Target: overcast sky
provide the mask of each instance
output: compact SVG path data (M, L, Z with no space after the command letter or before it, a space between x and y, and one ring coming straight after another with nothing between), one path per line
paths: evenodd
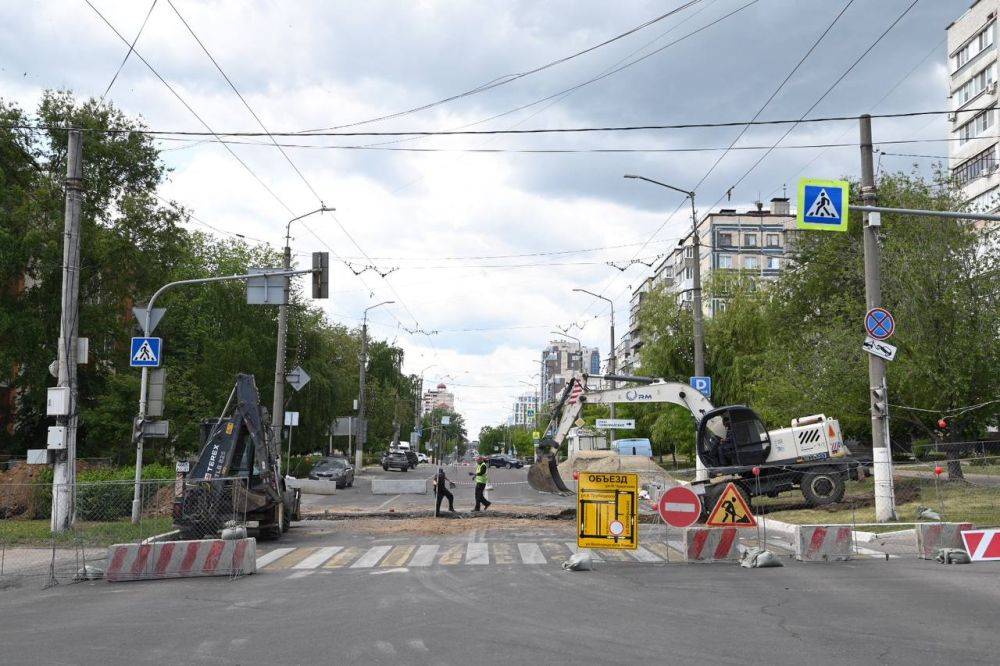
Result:
M394 340L406 350L406 370L452 386L473 439L482 425L503 421L516 394L537 385L537 358L555 326L579 325L571 333L608 352L608 313L604 303L570 291L579 286L615 299L618 331L626 331L630 290L651 272L640 263L622 273L605 262L651 261L671 248L689 223L679 194L621 176L633 172L686 188L695 187L723 151L543 154L460 152L464 149L726 148L741 130L733 128L516 136L280 138L283 143L327 148L285 148L304 181L272 145L239 145L231 147L277 196L273 196L219 143L162 140L163 158L173 170L160 195L177 201L214 227L280 245L286 219L319 207L318 197L338 211L294 226L294 252L331 250L335 255L330 301L318 301L331 319L356 326L365 307L390 299L397 302L371 312L372 334ZM686 0L651 2L548 1L274 2L171 0L270 132L294 132L345 125L422 106L572 55L684 5ZM355 131L474 129L516 129L741 121L751 119L846 4L847 0L703 0L620 40L528 76L419 112L350 128ZM128 48L83 0L0 3L0 96L32 110L44 89L63 88L83 97L102 95ZM811 112L811 117L947 109L945 27L967 9L970 0L921 0ZM135 48L215 131L259 131L259 126L184 26L168 0L158 0ZM913 0L855 0L811 56L761 114L762 119L800 118ZM793 188L799 176L834 177L859 173L857 147L777 149L738 184L728 205L743 209ZM133 54L110 90L109 100L155 129L203 131L204 127ZM882 146L886 153L947 156L945 118L875 119L875 141L927 138L930 142ZM697 191L701 212L721 199L763 153L762 149L730 151ZM129 41L135 37L151 2L90 0ZM856 122L801 125L780 145L856 142ZM788 127L751 127L736 146L770 146ZM933 158L882 155L881 169L929 171ZM561 96L562 91L624 66L621 70Z

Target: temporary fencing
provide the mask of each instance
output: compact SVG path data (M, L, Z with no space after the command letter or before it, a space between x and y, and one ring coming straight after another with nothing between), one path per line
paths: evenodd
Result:
M219 479L190 485L181 493L183 486L175 479L144 480L140 483L138 521L133 522L132 514L135 483L131 481L80 482L74 486L56 487L54 492L65 492L72 499L73 519L68 529L54 532L51 525L51 500L54 488L52 483L0 483L0 587L25 584L46 587L63 582L100 577L107 568L108 547L117 544L150 544L155 542L216 537L227 527L246 527L247 499L244 479Z

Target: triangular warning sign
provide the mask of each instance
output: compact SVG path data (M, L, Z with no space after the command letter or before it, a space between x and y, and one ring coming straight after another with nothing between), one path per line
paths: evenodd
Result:
M755 518L743 497L731 481L726 487L708 518L706 526L731 527L755 527L757 523Z
M135 353L132 360L135 362L152 362L156 361L156 356L148 340L143 340L143 341Z
M823 218L836 219L840 218L840 214L836 209L832 201L825 188L821 188L809 208L805 215L806 218Z

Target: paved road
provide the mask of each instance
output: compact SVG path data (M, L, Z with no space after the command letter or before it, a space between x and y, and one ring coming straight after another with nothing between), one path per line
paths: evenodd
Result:
M368 552L376 544L391 547L381 555L343 565L295 568L294 563L240 579L203 579L113 584L99 582L60 586L46 591L11 589L0 592L0 645L5 646L4 663L285 663L462 664L723 663L826 664L863 663L996 663L995 613L1000 601L1000 563L948 567L912 559L863 559L846 563L806 564L789 561L780 569L749 570L726 564L690 565L628 560L601 562L593 572L563 572L553 546L571 540L571 524L438 537L392 534L360 536L294 528L289 541L267 546L313 549L293 557L299 564L334 543ZM424 567L395 548L432 544L459 554ZM657 527L643 534L646 547L656 542ZM531 547L523 553L518 543L536 543L543 563Z
M431 479L438 467L423 463L415 469L404 473L394 470L384 471L379 467L368 467L357 477L353 488L339 489L336 495L304 495L303 506L311 510L350 511L378 511L420 509L433 509L435 501L429 480L426 495L372 495L372 478L404 479ZM500 504L527 507L557 507L570 508L576 505L574 498L557 496L533 490L527 483L527 469L504 469L494 468L488 471L493 489L489 493L490 499ZM446 472L449 478L460 485L452 490L456 501L456 509L463 511L471 510L474 505L474 490L473 479L469 474L474 468L470 466L446 466Z

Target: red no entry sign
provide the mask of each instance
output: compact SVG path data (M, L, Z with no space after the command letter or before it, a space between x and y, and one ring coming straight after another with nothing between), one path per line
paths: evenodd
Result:
M678 486L669 489L662 495L658 503L658 510L661 517L668 525L679 528L689 527L698 521L702 507L701 501L698 495L688 488L683 486Z

